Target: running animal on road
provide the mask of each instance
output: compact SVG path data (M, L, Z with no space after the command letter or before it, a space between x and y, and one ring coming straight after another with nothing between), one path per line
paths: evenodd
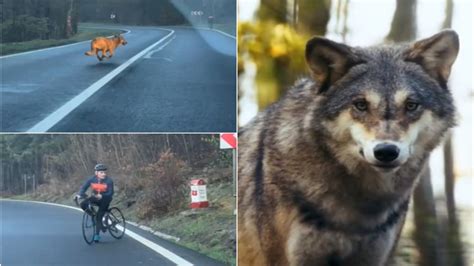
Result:
M127 41L125 39L122 35L114 35L114 37L110 38L102 37L98 37L94 38L91 42L91 50L86 52L85 51L85 55L90 56L96 55L99 61L101 61L105 58L111 58L114 54L115 49L119 46L122 45L126 45ZM101 52L101 56L99 56L99 52ZM106 55L108 51L109 55Z

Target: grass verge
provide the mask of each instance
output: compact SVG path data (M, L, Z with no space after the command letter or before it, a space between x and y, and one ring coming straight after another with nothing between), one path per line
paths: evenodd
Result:
M46 48L64 45L83 41L90 40L96 37L101 36L108 36L121 33L123 31L117 30L95 29L83 27L79 27L77 34L70 38L66 39L35 40L23 42L9 43L0 43L0 55L6 55L29 51Z
M127 219L149 227L156 231L158 231L181 239L174 242L220 261L228 265L236 265L236 256L235 252L236 240L236 228L234 210L235 206L234 197L232 191L232 183L222 183L207 186L208 198L210 202L210 208L196 210L184 209L171 213L163 217L157 217L147 221L140 220L138 219L134 208L126 208L122 206L123 199L115 197L114 201L124 213Z
M222 184L216 187L208 187L208 195L210 200L210 208L205 209L189 210L169 215L163 218L157 219L150 223L150 227L156 230L175 236L180 237L180 244L204 254L217 260L219 260L229 265L235 265L235 256L236 234L234 208L235 205L233 201L235 199L232 195L232 184Z

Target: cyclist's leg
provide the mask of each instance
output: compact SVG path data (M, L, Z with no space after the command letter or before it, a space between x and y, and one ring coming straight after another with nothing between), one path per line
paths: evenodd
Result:
M92 212L91 214L90 211L88 207L90 202L92 201L90 200L92 199L88 198L84 200L80 203L81 210L82 209L87 213L92 216Z
M99 226L96 226L96 234L100 234L99 233L102 228L102 218L104 214L108 209L111 201L112 199L108 197L103 197L99 202L98 200L99 208L97 216L97 225Z
M104 214L107 210L108 211L110 204L112 200L112 197L108 197L104 198ZM105 228L103 231L105 232Z

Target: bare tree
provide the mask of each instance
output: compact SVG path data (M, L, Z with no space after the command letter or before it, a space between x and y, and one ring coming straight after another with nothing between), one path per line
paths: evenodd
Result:
M421 254L420 260L420 265L425 266L442 266L446 265L445 261L444 253L440 252L442 243L439 237L440 231L437 221L436 209L434 204L434 200L431 179L431 175L428 162L426 163L422 171L420 182L416 188L413 196L414 206L414 220L416 228L414 232L414 238Z
M392 21L391 28L386 40L396 42L400 42L412 40L416 37L416 10L417 0L397 0L396 8L394 16Z

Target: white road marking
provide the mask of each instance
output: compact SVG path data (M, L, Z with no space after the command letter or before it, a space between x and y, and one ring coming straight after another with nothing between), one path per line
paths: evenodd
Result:
M162 59L169 62L172 62L173 60L169 58L160 57L157 59Z
M75 43L57 46L46 48L30 51L18 53L2 56L0 56L0 60L1 59L12 57L29 54L50 50L62 48L75 45L81 44L86 42L90 42L92 40L85 40L87 41L83 41ZM123 33L125 35L130 33L131 31L126 29L110 28L93 28L96 29L104 29L119 30L123 30L127 32ZM107 38L114 37L112 36L107 36Z
M236 39L236 36L232 35L216 29L212 29L204 27L196 26L198 27L186 26L174 26L177 28L182 28L197 29L202 30L213 31L224 35L231 38Z
M171 239L178 242L180 239L181 238L173 236L157 231L156 231L148 227L141 225L138 224L134 222L131 222L127 221L127 223L135 226L139 228L154 234L155 235L161 238L167 239Z
M156 252L163 256L177 265L182 266L180 265L187 266L193 266L193 264L179 256L168 250L149 240L135 233L128 228L125 233L130 237ZM67 208L77 210L83 213L83 210L79 208L60 204L54 203L34 201L24 200L4 199L0 199L0 200L11 201L26 202L42 204L55 206Z
M164 29L171 32L170 33L131 58L127 61L90 86L78 95L73 98L51 114L25 132L32 133L42 133L46 132L75 109L116 76L126 69L129 66L151 50L169 37L174 34L174 30Z
M176 35L174 35L170 40L158 48L147 53L144 57L146 59L150 59L153 54L160 51L176 38Z
M126 231L126 232L128 236L132 237L133 238L141 243L146 246L170 260L178 265L187 266L192 266L193 264L189 262L175 254L166 249L147 239L129 230Z
M159 60L163 60L169 62L173 62L173 60L169 58L161 57L152 57L148 58L145 59L149 59L156 60L158 59Z
M236 36L234 36L230 34L224 32L216 29L206 29L209 30L214 31L222 34L226 36L231 38L236 39Z

